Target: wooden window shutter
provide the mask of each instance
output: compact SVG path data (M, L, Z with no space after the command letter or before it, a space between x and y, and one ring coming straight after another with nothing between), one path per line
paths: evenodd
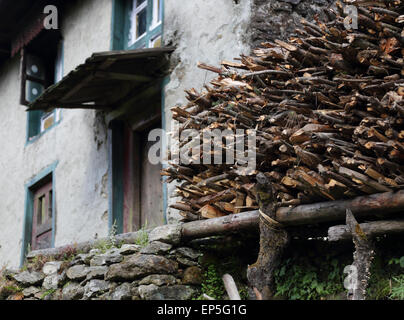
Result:
M21 99L20 103L23 105L28 105L41 95L45 89L46 83L46 71L45 64L41 58L35 55L30 54L24 49L22 52L21 75Z

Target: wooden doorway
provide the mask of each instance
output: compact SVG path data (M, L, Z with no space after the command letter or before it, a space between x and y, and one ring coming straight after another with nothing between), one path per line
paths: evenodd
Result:
M45 183L33 191L34 200L33 205L33 215L32 236L32 240L31 244L32 250L38 250L50 248L52 245L53 212L53 192L52 181L48 179Z
M151 228L165 224L164 216L163 199L163 186L161 174L162 164L152 164L149 160L149 149L157 142L148 142L150 130L162 128L160 115L146 124L136 128L132 127L127 128L125 134L125 152L124 175L124 225L123 232L130 232L136 231L144 227Z

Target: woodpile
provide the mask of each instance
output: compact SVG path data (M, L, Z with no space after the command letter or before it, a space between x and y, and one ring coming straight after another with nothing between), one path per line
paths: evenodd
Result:
M303 27L295 30L298 35L287 40L264 43L249 56L243 55L234 62L223 61L220 68L199 64L200 68L219 74L202 93L194 89L187 91L188 105L172 107L173 117L179 123L180 129L214 130L256 129L256 150L257 163L255 173L264 172L274 188L276 207L287 207L319 202L349 199L359 196L401 190L404 184L404 6L401 0L371 1L354 3L358 12L358 28L347 30L344 25L350 18L344 14L344 4L337 2L335 10L327 9L328 21L302 22ZM188 220L219 217L257 209L255 175L241 175L237 173L238 164L231 165L173 164L162 172L170 181L178 180L177 195L182 199L172 206ZM223 157L228 147L224 142L221 147ZM204 156L201 149L200 160Z

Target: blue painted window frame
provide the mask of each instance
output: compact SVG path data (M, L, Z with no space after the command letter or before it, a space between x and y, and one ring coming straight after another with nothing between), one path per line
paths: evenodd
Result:
M33 206L34 202L34 193L37 186L45 179L51 176L52 188L52 194L53 192L52 201L52 241L51 246L54 247L55 245L56 223L56 199L55 176L55 172L58 164L58 160L43 170L27 183L25 185L25 208L23 226L23 230L21 251L20 266L24 265L25 258L28 252L28 245L31 245L32 235L32 227L34 210Z
M148 48L150 41L159 36L163 38L164 6L164 0L162 2L161 11L162 9L161 22L155 26L152 26L153 16L153 0L147 0L147 15L146 34L129 46L129 35L131 28L131 13L133 9L133 0L114 0L113 3L112 32L112 39L111 50L130 50L142 48Z
M59 110L59 119L54 121L54 123L48 128L43 131L40 130L41 122L41 118L44 113L44 112L39 110L37 111L28 111L27 114L27 132L26 145L28 145L35 142L36 141L47 132L49 131L58 125L62 120L62 110ZM53 111L53 115L54 119L56 119L56 114L57 110L55 108Z

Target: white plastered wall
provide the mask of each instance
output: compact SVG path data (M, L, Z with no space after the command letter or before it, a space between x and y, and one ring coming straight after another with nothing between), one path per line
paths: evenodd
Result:
M0 267L6 265L14 269L19 266L22 241L25 203L25 185L43 170L58 161L55 173L56 221L55 246L59 246L92 239L97 236L102 237L108 235L108 164L107 131L101 116L97 116L94 110L62 110L60 123L46 132L32 143L26 144L27 118L24 106L19 105L20 84L19 73L19 56L7 61L0 71L0 116L2 123L0 130L0 181L1 185L0 200ZM88 0L86 1L76 1L60 18L60 26L64 41L64 75L86 60L92 53L110 50L112 6L112 0Z

